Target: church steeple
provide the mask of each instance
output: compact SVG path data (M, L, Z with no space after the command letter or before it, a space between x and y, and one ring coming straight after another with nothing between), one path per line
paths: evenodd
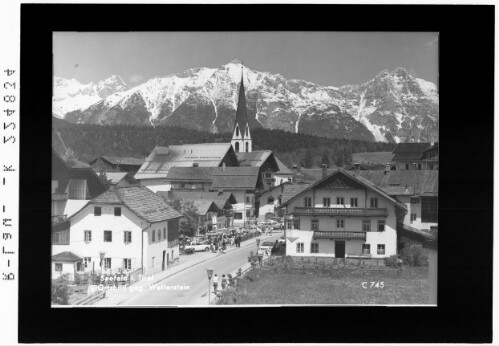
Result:
M252 152L252 143L248 121L247 111L246 104L244 83L243 78L243 69L241 69L241 81L239 90L237 110L236 111L236 115L235 124L233 132L233 137L231 142L234 148L235 152Z

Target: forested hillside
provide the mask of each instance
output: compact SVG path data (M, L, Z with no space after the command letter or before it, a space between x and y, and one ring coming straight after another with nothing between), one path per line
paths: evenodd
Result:
M98 125L78 125L59 120L53 122L53 145L56 151L62 154L65 150L64 146L73 150L79 160L87 162L100 155L130 156L140 158L146 157L156 145L173 145L195 143L229 142L231 138L231 133L217 134L176 127L145 127L125 125L104 126ZM272 150L283 161L291 167L294 163L308 168L323 163L341 165L345 162L351 162L351 153L393 150L395 144L358 141L343 139L331 139L302 134L295 134L279 130L257 129L252 131L253 145L253 150Z

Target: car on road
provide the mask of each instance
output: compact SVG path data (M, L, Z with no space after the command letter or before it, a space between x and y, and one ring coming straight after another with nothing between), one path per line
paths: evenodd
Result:
M208 242L193 242L189 245L185 246L185 249L183 250L186 250L190 248L194 249L194 251L208 251L210 250L210 246Z
M274 248L274 243L272 242L263 242L260 246L258 252L256 252L260 255L262 255L265 253L269 254L271 253L273 246Z
M278 241L280 245L286 245L286 240L285 236L282 236Z

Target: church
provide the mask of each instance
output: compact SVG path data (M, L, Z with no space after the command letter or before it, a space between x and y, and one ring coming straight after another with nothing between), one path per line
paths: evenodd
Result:
M210 143L160 146L156 146L144 162L134 177L144 186L155 192L166 191L200 191L224 193L232 193L237 201L233 206L234 225L243 225L249 220L255 218L258 211L258 202L254 197L266 189L272 188L275 184L275 174L279 172L280 167L276 158L271 150L253 150L253 144L248 120L243 71L241 71L241 81L239 87L238 100L231 142L227 143Z

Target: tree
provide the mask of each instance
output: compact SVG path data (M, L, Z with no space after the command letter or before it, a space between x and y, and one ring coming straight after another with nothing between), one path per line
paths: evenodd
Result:
M69 286L70 282L69 278L69 274L62 274L58 279L52 280L51 295L51 299L52 303L59 305L69 305L69 298L71 294L71 290Z
M307 149L305 153L304 157L302 161L302 165L306 168L311 168L313 165L314 164L313 155L312 151L309 149Z
M65 152L63 156L64 161L70 165L70 166L74 166L77 162L78 160L74 152L71 148L68 147Z
M326 165L328 168L330 164L329 155L329 151L327 150L325 151L324 152L322 156L321 163L321 164Z
M181 208L181 212L183 216L180 220L179 228L181 233L185 235L192 236L197 233L198 225L198 217L199 217L197 208L195 207L193 202L184 202Z

